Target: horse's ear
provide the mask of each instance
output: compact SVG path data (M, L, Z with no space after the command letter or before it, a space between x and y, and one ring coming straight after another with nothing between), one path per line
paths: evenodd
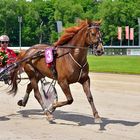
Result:
M77 18L76 21L76 23L81 24L79 23L83 22L83 20L79 18Z
M81 25L81 27L85 26L89 24L89 22L86 18L86 20L79 19L78 22L78 26L80 27Z
M101 26L100 25L102 22L102 18L101 20L95 21L92 22L93 25Z
M92 20L90 19L86 19L86 23L89 24L93 23L92 22Z
M86 25L90 26L89 27L93 25L93 21L89 19L86 19L85 21Z
M99 26L102 22L102 19L101 18L98 22Z
M92 24L93 21L89 19L81 20L83 19L79 19L77 20L78 22L76 23L80 23L88 25Z

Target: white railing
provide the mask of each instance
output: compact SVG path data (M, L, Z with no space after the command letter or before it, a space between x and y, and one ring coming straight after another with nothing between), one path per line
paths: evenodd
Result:
M112 48L118 49L116 48L121 49L140 49L140 46L104 46L104 48L109 48L107 49Z
M140 55L140 46L104 46L105 50L105 55ZM10 47L11 49L19 51L18 50L20 51L21 50L26 50L30 48L32 46L24 46L22 47ZM89 54L92 54L92 52L89 48Z
M15 50L26 50L30 48L30 46L24 46L26 47L22 46L24 47L9 47L10 49Z
M117 48L115 49L119 48L123 49L124 48L131 48L131 49L135 48L140 49L140 46L104 46L104 48ZM24 49L28 49L32 46L23 46L21 47L10 47L11 49L16 50Z

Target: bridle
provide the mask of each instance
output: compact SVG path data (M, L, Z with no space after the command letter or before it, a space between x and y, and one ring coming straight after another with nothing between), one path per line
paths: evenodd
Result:
M95 43L93 42L90 36L90 31L88 34L89 39L90 37L89 41L90 39L89 46L89 47L93 49L93 53L94 52L96 51L99 44L103 44L102 37L101 33L99 29L100 29L100 26L98 25L93 25L90 27L88 27L88 30L93 29L95 28L97 31L98 35L97 40L99 40Z

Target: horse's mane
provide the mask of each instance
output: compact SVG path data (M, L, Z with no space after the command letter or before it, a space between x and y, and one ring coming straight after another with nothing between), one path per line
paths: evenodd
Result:
M91 21L86 20L84 21L79 21L79 22L78 26L70 27L66 29L65 29L64 33L57 42L54 43L54 46L64 45L65 44L70 40L71 40L76 33L83 28L87 26L90 22Z

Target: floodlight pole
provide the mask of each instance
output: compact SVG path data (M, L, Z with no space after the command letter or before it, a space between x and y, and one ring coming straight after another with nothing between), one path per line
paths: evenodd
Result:
M42 29L41 29L43 24L43 20L40 25L41 34L40 37L39 42L41 45L42 41Z
M21 50L21 26L22 20L22 16L18 16L19 28L19 46Z

